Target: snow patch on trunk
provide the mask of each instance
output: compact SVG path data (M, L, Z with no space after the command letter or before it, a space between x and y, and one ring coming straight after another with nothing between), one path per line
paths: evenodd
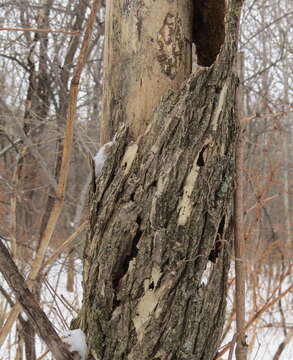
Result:
M69 330L64 332L62 336L62 339L63 343L67 344L70 352L75 353L78 355L77 359L82 360L86 360L87 350L86 337L84 333L81 329L76 329L74 330Z
M111 148L114 143L114 140L103 145L96 154L94 158L95 166L95 173L96 177L100 175L104 166L105 162L107 159L109 155Z

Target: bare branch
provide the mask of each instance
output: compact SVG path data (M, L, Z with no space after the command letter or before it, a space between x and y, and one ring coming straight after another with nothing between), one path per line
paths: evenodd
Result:
M31 272L29 275L28 286L33 287L33 282L37 277L42 266L44 257L53 234L58 220L63 207L65 192L70 165L70 160L73 141L73 132L76 114L76 106L78 93L78 89L82 70L86 61L90 42L96 17L97 11L100 5L100 0L93 0L91 12L88 19L85 33L80 52L71 83L69 105L67 113L66 127L60 174L59 175L57 189L57 196L54 200L52 210L37 253L33 263ZM2 345L21 309L20 305L16 304L11 311L5 323L0 332L0 345Z
M59 33L67 35L74 35L72 36L80 35L80 32L78 31L69 31L63 30L47 29L43 29L25 28L18 28L4 27L0 27L0 31L15 31L26 32L45 33Z
M73 357L65 345L59 337L49 320L30 291L7 249L0 239L0 270L9 285L13 291L18 301L19 301L33 325L56 359L57 360L72 360Z

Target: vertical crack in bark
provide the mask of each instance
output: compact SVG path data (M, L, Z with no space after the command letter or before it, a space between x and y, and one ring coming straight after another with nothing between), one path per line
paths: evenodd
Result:
M222 248L223 237L224 233L225 221L225 216L223 216L218 227L216 238L214 246L209 255L209 258L208 258L211 262L216 263L216 261Z
M123 266L123 272L121 278L126 274L129 268L130 261L131 261L137 256L138 252L138 244L143 234L143 232L141 229L141 218L138 216L137 220L138 228L132 242L132 246L131 249L130 254L126 256Z
M202 167L204 166L206 161L207 155L208 144L206 144L206 146L205 144L199 154L197 162L197 166Z
M128 271L129 267L131 261L135 259L137 255L139 250L138 248L138 244L143 234L143 232L141 229L141 224L142 220L140 216L138 216L136 222L138 226L136 233L132 241L131 247L130 251L126 254L122 263L119 268L119 269L113 277L112 284L114 296L113 299L113 307L112 311L114 311L119 305L120 307L121 301L117 298L117 294L119 290L118 288L119 288L120 281L125 275Z

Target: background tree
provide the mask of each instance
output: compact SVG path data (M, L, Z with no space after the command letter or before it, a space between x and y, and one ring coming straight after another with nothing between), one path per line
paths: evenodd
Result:
M40 272L45 257L48 253L49 241L51 248L59 247L70 234L77 236L84 225L79 226L82 221L85 193L82 189L88 186L82 177L81 168L86 174L88 166L85 160L92 149L92 143L98 135L97 126L94 134L91 129L92 139L86 134L92 124L97 122L93 109L97 106L98 100L91 102L91 106L86 108L89 114L85 114L85 100L80 99L78 110L80 131L74 140L75 156L75 166L71 170L72 175L77 174L74 182L70 184L63 204L64 210L53 225L49 222L56 200L57 180L60 174L60 168L66 115L69 104L69 88L80 44L80 35L84 26L88 5L86 1L82 0L66 5L55 1L7 3L4 7L6 32L2 32L0 56L2 61L3 77L8 91L1 98L1 139L3 147L1 154L2 175L1 186L5 195L3 206L5 214L1 222L1 234L11 241L11 248L14 258L24 273L32 272L29 265L33 267L34 289L36 294L41 297L42 286L48 267ZM101 60L101 36L104 30L98 14L94 34L97 40L90 50L91 56L87 66L88 70L87 81L81 86L80 97L85 89L98 89L100 85L100 78L95 76L99 71ZM5 339L20 310L10 313L0 333L1 345ZM27 357L33 360L36 356L35 352L34 335L30 330L29 336L25 336ZM73 260L75 256L71 250L67 261L68 278L67 289L73 291ZM19 93L8 92L16 83L19 88ZM92 61L98 63L91 76L90 70ZM20 329L19 348L23 347L21 337L26 333ZM12 22L14 28L31 30L21 32L11 29ZM84 127L83 122L85 118L89 120ZM55 227L59 231L52 236ZM78 196L78 206L74 203Z

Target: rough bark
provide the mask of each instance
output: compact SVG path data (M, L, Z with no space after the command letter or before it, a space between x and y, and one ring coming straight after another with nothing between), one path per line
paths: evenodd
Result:
M222 51L213 65L190 76L178 91L170 90L163 98L152 116L147 131L134 142L128 141L132 133L131 122L121 128L112 149L112 153L106 164L101 176L92 182L90 224L84 255L84 299L80 319L80 324L87 334L89 348L95 359L111 360L134 359L198 359L211 360L216 356L224 321L227 276L231 246L234 179L235 169L235 143L238 130L236 122L235 97L238 80L233 71L236 52L237 34L240 5L238 1L230 1L228 7L226 36Z

